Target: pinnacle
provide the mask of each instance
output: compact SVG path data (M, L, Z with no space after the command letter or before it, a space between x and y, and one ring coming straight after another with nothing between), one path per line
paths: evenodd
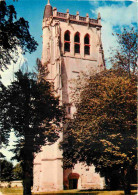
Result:
M50 0L48 0L47 6L48 5L50 5Z

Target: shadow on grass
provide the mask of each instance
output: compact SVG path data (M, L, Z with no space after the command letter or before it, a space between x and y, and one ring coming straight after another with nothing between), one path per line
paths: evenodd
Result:
M76 190L78 191L70 190L65 191L67 190L64 191L55 193L54 192L52 193L53 192L49 193L36 193L32 195L56 195L54 194L60 195L64 195L62 194L69 195L73 195L71 194L78 195L87 195L85 194L90 195L124 195L124 192L121 190L122 191L118 190L114 191L106 190ZM136 190L132 190L134 191L131 191L131 195L137 195L137 191Z
M69 195L73 195L71 194L78 195L87 195L85 194L90 195L124 195L124 193L121 189L120 191L118 190L114 191L106 190L62 190L64 191L54 192L46 192L36 193L32 193L32 195L56 195L54 194L59 195L64 195L62 194ZM0 192L2 192L2 194L7 195L20 195L24 194L22 192L22 188L0 188ZM137 195L137 191L136 190L132 190L131 193L131 195Z

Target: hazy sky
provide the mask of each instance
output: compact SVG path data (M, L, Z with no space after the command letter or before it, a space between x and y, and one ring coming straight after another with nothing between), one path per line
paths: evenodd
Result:
M96 19L99 11L101 13L102 21L102 37L103 47L105 55L105 59L107 60L110 54L110 47L116 47L117 43L115 38L111 33L121 32L124 27L130 28L136 25L138 18L137 12L138 14L137 6L138 6L136 1L115 1L117 0L112 1L84 0L86 1L76 0L50 0L52 7L56 7L59 12L65 12L68 8L70 13L75 15L78 10L81 16L86 16L86 13L88 13L90 18ZM21 65L25 57L25 61L28 65L30 72L36 64L36 57L41 59L42 45L42 20L43 16L44 8L47 3L47 0L19 0L14 2L11 0L6 0L8 5L13 4L15 7L17 14L17 18L22 17L29 22L30 30L31 34L32 34L39 45L36 51L31 54L27 54L23 57L21 54L19 57L19 61L14 66L14 71L18 69ZM13 78L13 65L11 65L9 69L2 74L4 84L8 84ZM11 156L8 152L8 160ZM11 140L14 139L12 135ZM109 69L109 64L107 66Z

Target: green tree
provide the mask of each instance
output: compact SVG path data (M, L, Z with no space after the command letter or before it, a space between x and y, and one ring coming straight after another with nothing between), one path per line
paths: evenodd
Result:
M38 44L37 43L31 35L29 31L29 23L23 18L21 18L17 19L17 14L13 5L11 5L7 6L5 1L0 1L0 70L4 70L9 64L10 66L11 61L16 62L18 58L19 50L19 46L22 50L23 55L24 54L27 52L31 53L35 51L37 47Z
M1 172L0 177L0 181L11 181L13 178L13 173L12 175L13 168L13 164L10 162L6 160L0 160L0 174Z
M118 45L117 49L113 50L113 55L110 59L111 63L112 64L114 68L118 69L119 68L123 69L123 70L128 72L130 76L130 72L137 73L137 33L135 29L133 27L132 29L128 31L128 30L124 28L123 32L119 34L117 32L116 35L115 35L117 39Z
M59 128L58 128L62 113L61 109L59 105L59 100L54 95L50 83L43 80L39 80L39 82L33 77L34 75L30 73L23 73L20 71L15 74L16 76L16 80L6 87L1 89L1 102L0 106L2 122L1 121L2 132L7 131L13 129L17 139L15 143L15 147L13 150L16 159L21 162L21 166L23 171L23 179L24 195L30 195L31 193L32 177L33 161L35 153L41 151L41 146L46 144L53 143L58 139Z
M1 115L0 113L0 144L2 148L3 144L7 145L9 140L10 135L9 133L9 129L10 127L5 122L6 114L4 119L3 114L4 112L1 107L0 111ZM2 105L3 100L1 99L3 99L6 88L5 87L0 80L0 105ZM4 123L7 127L8 128L4 128L4 124L3 126ZM1 153L2 158L3 157L3 153Z
M113 175L111 176L112 171L120 176L118 177L123 177L122 183L123 181L124 189L126 194L130 194L130 171L134 170L134 166L136 165L136 118L137 114L136 109L136 77L132 74L130 78L128 73L122 72L115 70L108 70L90 77L86 79L85 87L81 91L80 96L80 100L76 106L77 107L77 111L74 117L75 118L68 123L68 127L64 131L64 140L62 144L64 159L64 167L72 167L78 161L85 162L89 165L94 164L96 168L96 171L99 171L104 177L105 175L106 182L110 181L110 186Z
M23 171L20 163L16 164L13 168L13 179L16 180L22 180L23 178Z

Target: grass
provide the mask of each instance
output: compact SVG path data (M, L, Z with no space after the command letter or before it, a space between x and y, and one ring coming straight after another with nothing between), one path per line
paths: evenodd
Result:
M90 195L124 195L124 191L95 191L97 190L93 191L89 191L77 190L63 190L65 191L53 192L47 192L37 193L33 193L33 195L52 195L56 194L61 195L63 194L68 195L73 195L71 194L78 195L87 195L85 194ZM136 190L132 190L131 193L133 195L137 195L137 191Z
M23 188L0 188L0 193L1 191L3 195L22 195L23 193Z
M34 195L52 195L56 194L61 195L63 194L68 195L73 195L71 194L78 195L87 195L85 194L92 195L124 195L124 192L122 191L95 191L97 190L93 191L89 191L77 190L62 190L64 191L55 192L51 192L35 193L31 193ZM21 188L0 188L0 193L1 191L3 195L22 195L23 193L23 189ZM137 191L135 190L130 191L133 192L130 194L134 195L137 195Z

